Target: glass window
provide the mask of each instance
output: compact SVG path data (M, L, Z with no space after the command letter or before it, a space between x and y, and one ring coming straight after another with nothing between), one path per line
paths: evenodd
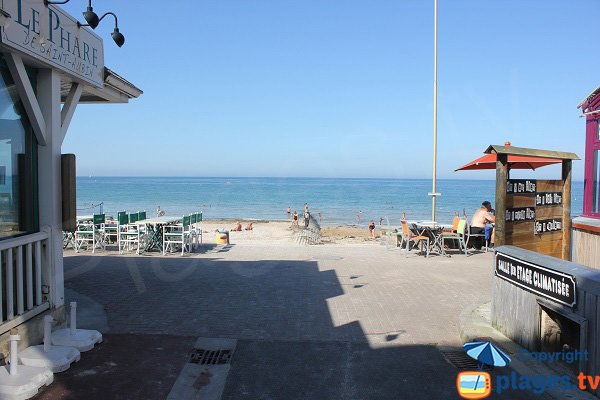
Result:
M37 182L36 178L37 174L37 144L34 138L22 104L19 98L16 87L4 60L0 58L0 240L13 236L35 231L37 230L37 202L36 198Z

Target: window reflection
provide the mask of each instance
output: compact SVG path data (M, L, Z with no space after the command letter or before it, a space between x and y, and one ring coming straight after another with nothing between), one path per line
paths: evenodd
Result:
M4 60L0 58L0 239L25 233L30 232L36 229L36 218L34 206L35 181L34 183L36 144L15 86Z

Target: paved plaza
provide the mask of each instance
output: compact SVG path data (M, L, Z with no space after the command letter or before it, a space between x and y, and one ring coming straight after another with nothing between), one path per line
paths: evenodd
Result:
M491 296L492 253L425 258L412 253L407 257L398 250L373 243L353 245L277 246L257 245L204 246L200 252L183 258L172 256L119 256L109 252L93 256L68 254L65 259L65 277L68 301L76 298L81 304L82 322L109 333L113 341L143 335L156 341L165 336L165 346L171 345L176 349L162 363L172 364L152 393L158 398L165 398L187 358L181 353L197 337L238 339L222 399L457 399L455 381L458 370L444 359L439 348L462 346L457 325L461 312L489 301ZM150 355L162 347L154 344L144 349L142 339L136 352ZM93 374L89 374L89 385L81 384L84 391L94 385ZM75 385L73 379L64 379L63 386Z

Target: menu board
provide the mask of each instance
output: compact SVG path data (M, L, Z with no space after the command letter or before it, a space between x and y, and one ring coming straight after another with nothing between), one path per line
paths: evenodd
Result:
M505 221L505 243L553 256L560 257L563 225L562 217L564 197L562 190L564 184L559 180L516 179L507 181L507 187Z

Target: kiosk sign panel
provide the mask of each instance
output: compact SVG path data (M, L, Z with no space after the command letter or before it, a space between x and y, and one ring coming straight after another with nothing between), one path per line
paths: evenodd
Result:
M11 15L9 22L2 29L0 40L2 44L24 53L46 64L53 66L74 77L92 84L97 87L102 87L104 83L104 56L102 39L87 28L79 27L77 20L57 7L45 5L43 0L2 0L2 8Z
M573 276L522 260L503 253L497 252L495 256L495 275L515 285L523 288L529 291L558 303L572 307L576 307L576 282Z

